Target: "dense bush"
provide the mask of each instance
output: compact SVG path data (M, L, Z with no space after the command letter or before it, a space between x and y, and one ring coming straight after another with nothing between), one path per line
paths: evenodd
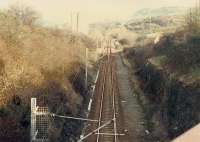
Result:
M164 37L163 38L156 46L156 56L164 55L167 57L167 61L166 64L168 64L171 69L177 70L185 73L194 67L198 67L200 64L200 55L199 57L200 49L199 43L200 41L200 35L198 34L193 34L187 35L187 33L185 33L185 41L183 36L181 39L176 39L176 32L174 36L169 35Z
M177 29L174 33L165 34L160 40L154 47L155 51L155 55L153 56L166 56L167 61L165 63L170 69L171 70L186 73L192 69L193 68L199 67L200 63L200 55L199 57L200 49L200 45L199 47L200 39L200 20L200 16L197 9L193 9L195 10L191 10L185 18L185 22L183 23L182 27Z
M85 36L77 33L73 33L66 29L48 28L41 25L39 21L38 14L29 8L12 7L8 10L0 11L0 126L4 123L3 128L7 135L4 135L3 130L0 130L0 140L2 138L8 141L29 141L30 113L30 97L38 97L38 104L48 105L53 111L58 113L76 115L79 111L82 101L82 97L77 89L75 92L72 82L71 77L82 72L81 66L84 56L85 48L91 46L91 41ZM57 135L53 138L56 141L65 141L58 138L65 132L63 132L66 121L61 121L62 124L58 127L52 127L52 130L59 130ZM10 129L11 123L13 121L13 129ZM2 121L5 119L9 120L11 121ZM60 107L56 107L59 103Z

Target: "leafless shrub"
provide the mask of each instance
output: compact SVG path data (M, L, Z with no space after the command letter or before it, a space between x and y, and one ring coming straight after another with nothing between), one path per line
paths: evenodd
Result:
M81 66L84 57L85 48L91 46L91 40L82 35L69 33L62 29L54 28L48 28L37 24L38 14L29 8L24 8L20 9L17 7L12 7L8 10L4 11L0 11L0 118L3 107L6 107L7 116L16 117L17 124L22 122L20 121L30 121L23 118L30 115L27 109L30 104L30 98L34 96L51 108L53 104L60 104L63 111L63 107L67 107L71 114L76 114L82 102L82 98L77 91L75 92L69 78L75 74L79 73ZM22 135L28 135L28 127L21 127L26 133ZM4 129L11 131L8 124ZM59 111L59 106L53 110L55 111ZM52 99L57 102L52 103ZM62 111L64 115L66 112ZM21 108L17 111L15 110ZM1 138L1 131L0 136Z

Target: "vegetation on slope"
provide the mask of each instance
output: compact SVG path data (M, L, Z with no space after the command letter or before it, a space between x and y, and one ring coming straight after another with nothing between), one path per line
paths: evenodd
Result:
M177 29L177 31L173 33L169 33L164 35L156 44L152 43L148 44L143 47L132 49L126 52L130 62L136 63L137 67L136 75L138 75L140 82L140 86L144 93L138 96L144 107L144 110L146 114L146 117L151 125L147 127L150 130L149 141L169 141L180 135L192 127L199 123L199 111L200 106L198 102L199 102L200 74L199 70L200 66L200 49L199 45L200 37L199 39L200 34L199 30L200 22L200 15L194 10L186 16L186 21L181 28Z
M84 92L83 82L79 84L79 90L74 90L76 79L81 79L80 74L83 74L82 62L84 57L85 48L91 46L91 41L83 35L73 33L66 29L48 28L40 25L38 14L29 8L12 7L7 10L0 11L0 126L0 141L19 142L29 141L30 117L30 97L37 97L39 105L47 105L52 112L64 115L77 115L80 111L82 104ZM51 140L55 142L57 141L62 142L71 139L71 140L75 139L76 134L80 133L79 124L72 121L60 120L56 123L52 122L50 132Z
M184 26L184 28L177 31L173 34L169 34L164 36L155 47L155 53L154 58L157 57L162 56L166 57L160 65L167 67L171 72L173 72L184 75L185 74L191 74L194 72L198 71L200 66L200 55L199 57L200 49L199 45L200 41L200 29L199 31L200 23L199 14L194 12L190 14L195 15L193 16L188 16L186 19L186 23ZM198 75L197 78L195 79L198 79Z
M159 68L164 68L167 72L171 73L175 73L180 75L184 75L188 73L192 73L192 71L197 71L200 65L200 55L199 57L200 50L199 46L200 38L200 33L199 29L200 25L200 21L199 14L198 14L195 9L194 11L188 14L188 16L185 16L185 22L183 23L181 28L177 28L175 32L171 33L167 33L162 36L158 41L157 43L153 43L154 41L150 39L148 43L146 41L143 47L134 49L136 51L134 51L138 64L144 64L148 62L153 64Z
M186 12L188 8L186 7L160 7L162 8L151 9L147 8L136 11L133 16L133 19L146 17L150 16L155 17L170 16L184 15Z
M161 7L163 8L153 9L142 9L138 11L136 11L134 15L125 25L125 27L131 31L142 34L164 33L166 32L173 31L184 22L184 16L187 10L187 8L173 7Z

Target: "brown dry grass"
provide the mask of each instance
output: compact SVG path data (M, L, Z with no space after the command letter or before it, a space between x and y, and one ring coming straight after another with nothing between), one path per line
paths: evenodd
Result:
M22 126L21 121L29 123L30 120L26 118L30 115L30 98L34 96L39 99L39 103L48 105L53 111L63 113L63 115L70 113L76 115L78 112L82 102L82 96L73 89L73 86L70 81L70 77L77 73L76 72L80 73L81 66L85 53L85 48L91 46L91 41L83 35L73 33L66 29L50 28L44 27L37 23L37 14L29 8L20 8L13 7L8 10L0 11L0 117L14 117L16 122L23 131L25 131L25 135L28 136L28 126ZM15 140L15 136L11 136L9 141ZM0 130L0 140L3 135ZM27 141L23 138L18 141Z

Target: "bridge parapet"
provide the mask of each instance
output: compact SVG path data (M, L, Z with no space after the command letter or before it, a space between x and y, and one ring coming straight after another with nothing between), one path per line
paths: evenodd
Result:
M180 136L178 137L174 140L171 142L200 142L200 124L197 125L186 132Z

